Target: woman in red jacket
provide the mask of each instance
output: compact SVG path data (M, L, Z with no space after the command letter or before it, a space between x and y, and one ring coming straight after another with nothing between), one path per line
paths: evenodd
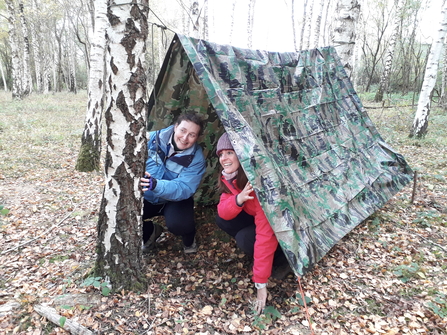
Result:
M218 206L218 215L216 221L217 225L223 230L236 239L237 245L247 254L254 257L253 270L253 279L257 292L256 311L261 314L266 304L267 296L267 282L272 273L272 269L274 262L278 270L275 277L279 279L289 272L290 268L282 250L279 246L275 235L253 190L252 186L249 182L230 141L227 133L224 133L219 140L217 146L217 153L222 169L222 176L219 182L219 188L222 192Z

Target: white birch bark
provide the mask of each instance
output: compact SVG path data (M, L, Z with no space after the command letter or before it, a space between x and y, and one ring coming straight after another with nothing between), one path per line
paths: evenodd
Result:
M58 52L55 47L54 49L53 56L53 62L51 67L52 73L53 84L52 88L55 93L57 91L58 79L57 73L58 63Z
M11 50L11 57L12 95L13 99L22 99L24 96L23 92L22 73L21 62L19 52L19 46L16 29L16 13L14 4L13 0L5 0L6 6L7 4L8 16L9 39Z
M295 51L298 51L297 42L297 35L295 17L295 0L291 0L291 12L292 28L294 47Z
M22 73L23 77L22 81L23 87L23 95L28 96L32 91L32 80L30 68L30 47L29 36L26 17L25 16L23 1L20 0L18 4L19 8L19 14L21 26L23 41L23 48L22 50L23 54L22 58L23 66L22 64L23 71Z
M32 24L31 29L31 40L33 53L34 67L34 71L36 79L36 90L39 94L43 92L43 84L42 61L42 54L41 47L42 43L40 40L41 34L37 33L41 30L40 27L40 22L34 18L31 23ZM39 16L40 10L39 5L36 0L31 1L32 11L35 15L37 12L37 16Z
M354 68L354 50L356 34L355 30L360 11L360 1L354 0L339 0L336 7L334 34L332 40L332 42L340 58L348 77L351 77L351 74Z
M147 154L146 149L146 117L147 113L146 92L147 71L145 62L146 42L148 31L147 17L149 5L149 0L107 0L108 11L107 15L109 22L106 32L106 82L109 87L110 93L105 113L105 119L107 126L107 149L105 163L105 184L98 222L98 242L97 246L96 275L106 278L113 290L145 290L145 277L142 273L142 254L141 250L142 236L141 222L142 204L142 194L139 185L144 169Z
M394 53L397 40L400 32L400 28L402 5L400 0L396 0L396 12L393 30L390 40L387 53L386 55L385 62L384 70L382 74L380 83L374 99L375 102L382 102L384 93L388 91L389 81L390 75L393 62Z
M308 13L306 16L305 26L304 39L304 47L305 49L309 49L310 47L310 43L312 32L311 34L312 28L312 19L313 15L314 1L311 1L310 4Z
M305 31L307 16L307 8L308 0L304 0L303 3L303 17L301 31L300 36L300 40L299 49L296 51L300 50L303 50L303 43L304 39Z
M249 0L248 16L247 31L248 37L247 46L248 48L252 48L253 33L254 17L254 9L256 1L257 0Z
M443 66L442 72L441 91L440 106L445 110L447 110L447 43L444 43L444 47Z
M74 320L66 319L62 327L61 322L62 315L58 314L55 308L39 304L33 306L34 311L47 319L57 326L62 328L70 334L73 335L94 335L95 333L91 331L86 327L79 323Z
M0 60L0 70L3 83L5 93L6 92L8 91L8 89L5 76L2 64L1 63L1 58Z
M322 18L324 7L324 0L320 0L316 19L315 23L315 27L313 37L314 35L314 40L312 46L310 47L315 48L316 48L319 46L319 42L321 34L321 26Z
M192 30L192 37L199 39L200 37L200 24L199 20L200 16L200 9L199 2L196 0L192 2L191 9Z
M332 13L333 1L329 0L328 0L326 1L325 2L326 7L325 14L324 26L323 33L323 37L322 41L323 45L328 45L330 40L331 40L330 36L332 36L330 26L331 28L329 17L329 13Z
M88 88L88 101L85 120L85 124L81 142L81 148L77 159L76 170L86 172L99 170L100 164L101 141L102 115L104 106L105 70L105 56L106 38L105 33L108 25L107 14L107 0L99 0L95 2L95 29L92 33L91 41L89 81Z
M51 73L52 67L50 66L44 68L42 77L43 83L43 93L48 95L50 86L51 78Z
M67 43L70 51L68 55L68 74L69 92L76 93L77 93L76 69L76 53L74 43L74 36L72 36L72 37Z
M230 46L232 43L233 34L234 30L235 14L236 0L233 0L232 3L231 17L230 22L230 26L229 41Z
M57 26L53 26L54 37L54 41L56 44L54 48L55 53L54 54L54 64L56 67L53 73L55 77L55 81L53 90L56 92L62 92L62 73L66 71L63 65L63 37L65 30L66 18L65 20L65 16L62 20L62 25Z
M441 13L441 19L437 33L438 33L431 47L427 62L422 88L419 97L417 109L413 123L412 131L410 135L420 138L426 135L428 126L428 122L431 105L430 97L436 82L439 63L439 60L447 31L447 2L444 3Z
M205 0L203 4L203 12L202 17L203 25L202 38L206 40L209 40L209 7L208 0Z

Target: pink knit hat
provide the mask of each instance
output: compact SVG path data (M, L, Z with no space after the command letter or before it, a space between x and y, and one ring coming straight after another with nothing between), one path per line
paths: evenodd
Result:
M234 150L227 133L225 132L218 140L216 152L218 156L222 150Z

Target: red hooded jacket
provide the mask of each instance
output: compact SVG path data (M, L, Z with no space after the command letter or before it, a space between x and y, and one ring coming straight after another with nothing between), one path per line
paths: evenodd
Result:
M253 281L257 283L266 283L271 274L274 255L278 245L277 239L254 192L252 194L254 199L246 201L242 206L238 206L236 202L236 196L242 191L236 185L236 180L231 184L223 177L221 178L233 194L222 193L220 197L220 201L217 207L219 216L225 220L233 220L242 210L254 217L254 221L256 226L256 233L254 249Z

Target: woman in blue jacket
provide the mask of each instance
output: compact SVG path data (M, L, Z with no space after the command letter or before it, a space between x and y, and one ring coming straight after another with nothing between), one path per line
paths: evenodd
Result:
M182 237L184 250L185 253L193 253L197 251L197 247L195 239L194 196L204 174L206 165L202 149L197 142L203 131L204 122L198 114L189 113L180 115L175 124L161 130L149 132L148 145L148 158L146 162L145 178L141 178L141 185L144 192L143 221L143 252L147 252L153 248L157 239L161 234L163 230L161 226L154 224L149 219L155 216L163 215L168 230L175 235Z

